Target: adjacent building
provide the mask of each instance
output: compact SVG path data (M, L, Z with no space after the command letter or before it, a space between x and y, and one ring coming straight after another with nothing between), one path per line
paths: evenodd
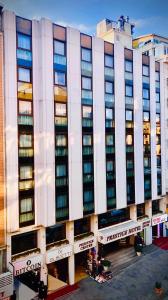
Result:
M6 164L1 169L5 175L0 177L5 184L5 198L2 194L2 205L6 204L6 222L3 226L6 230L6 238L3 242L6 249L6 267L11 266L14 278L27 285L29 272L35 271L52 291L54 277L57 283L67 282L72 285L78 277L78 272L81 262L86 259L89 249L95 248L97 253L108 244L112 249L115 242L126 238L127 244L133 244L134 234L141 232L147 245L152 244L152 238L166 234L165 222L167 221L166 206L165 124L164 105L164 66L163 61L156 62L154 55L148 56L132 48L132 32L133 26L128 19L121 17L117 23L105 19L97 25L97 35L93 37L79 32L79 30L54 24L49 19L29 20L16 16L13 12L3 11L3 24L4 46L0 46L0 50L4 51L4 82L4 94L0 92L1 102L0 107L2 116L0 126L4 142L1 138L0 150L5 160L1 159L0 164Z

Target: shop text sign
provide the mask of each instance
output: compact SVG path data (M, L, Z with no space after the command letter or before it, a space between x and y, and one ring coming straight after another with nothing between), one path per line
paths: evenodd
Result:
M99 238L98 236L98 241L104 244L106 244L122 238L135 234L141 231L142 231L142 224L137 224L137 226L131 227L129 228L118 232L112 233L112 230L110 234L109 232L109 235L104 235L100 233Z
M86 238L79 240L81 241L76 241L74 244L74 253L78 253L94 247L96 246L96 241L94 236Z
M167 214L162 214L164 215L153 216L152 219L152 226L162 223L167 221Z
M143 220L139 220L139 222L142 222L142 229L146 228L150 226L151 226L151 220L149 219L141 219Z
M46 256L46 262L47 264L63 259L72 255L73 254L72 250L72 246L70 245L67 245L53 249L47 251Z
M30 271L41 268L43 264L43 259L42 255L36 255L38 256L31 257L28 259L20 261L17 261L12 263L14 267L14 276L17 276Z

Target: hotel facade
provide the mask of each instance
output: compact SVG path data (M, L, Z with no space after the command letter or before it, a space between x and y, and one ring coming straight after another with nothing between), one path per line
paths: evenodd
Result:
M41 278L49 287L51 278L56 277L71 285L76 281L79 263L84 258L90 249L95 248L96 253L108 244L112 248L115 241L127 238L127 243L133 244L134 235L139 232L143 235L146 245L151 244L153 238L166 235L167 216L166 212L165 159L165 131L163 62L155 62L155 57L145 55L132 48L132 26L128 20L122 19L117 23L105 19L97 25L97 35L93 37L79 32L79 30L54 24L49 19L34 20L30 21L16 16L13 12L3 11L2 18L2 33L3 47L0 43L1 56L4 74L0 86L1 111L2 116L0 126L2 137L0 146L2 169L4 175L0 176L5 185L1 205L5 204L5 240L2 236L3 250L0 251L0 258L6 255L6 266L15 278L23 282L28 272L38 270Z

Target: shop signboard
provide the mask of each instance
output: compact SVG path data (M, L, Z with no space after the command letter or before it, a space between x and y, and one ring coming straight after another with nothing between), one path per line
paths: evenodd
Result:
M59 246L61 247L56 247L47 251L46 256L46 263L49 264L56 261L63 259L72 255L73 253L72 249L72 245L67 244L69 245Z
M86 237L77 241L74 242L74 253L78 253L92 248L96 246L96 240L94 236L90 236Z
M140 223L142 223L142 229L144 229L151 226L151 219L150 219L146 217L147 218L143 218L137 221Z
M152 217L152 226L162 223L167 221L167 214L162 214L160 215L156 215Z
M36 269L40 269L43 265L43 257L44 256L40 255L42 254L34 256L26 257L26 259L22 260L17 260L13 262L12 263L14 267L14 276L17 276L27 272L32 271Z
M5 299L5 300L13 294L13 274L10 272L7 272L0 274L0 300Z
M141 222L130 221L123 223L123 224L111 226L107 228L99 230L98 235L98 242L102 243L103 244L107 244L114 241L124 238L128 236L133 235L137 233L142 231L142 224Z

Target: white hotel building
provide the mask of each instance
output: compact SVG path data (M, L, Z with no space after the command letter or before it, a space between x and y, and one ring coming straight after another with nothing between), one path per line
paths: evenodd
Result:
M89 249L95 247L97 252L101 244L106 248L107 243L113 249L114 241L127 237L127 243L132 245L134 234L141 232L147 245L151 244L154 237L165 236L167 216L166 212L165 163L164 101L163 88L163 63L155 62L154 56L147 56L132 48L131 24L126 20L116 23L105 19L97 25L97 35L93 37L81 33L76 29L57 25L46 19L30 21L16 16L13 12L3 11L4 58L4 108L6 204L6 249L7 265L13 273L14 277L22 281L31 270L39 269L41 278L46 283L57 274L60 281L67 281L70 285L74 284L77 276L79 262L85 257Z

